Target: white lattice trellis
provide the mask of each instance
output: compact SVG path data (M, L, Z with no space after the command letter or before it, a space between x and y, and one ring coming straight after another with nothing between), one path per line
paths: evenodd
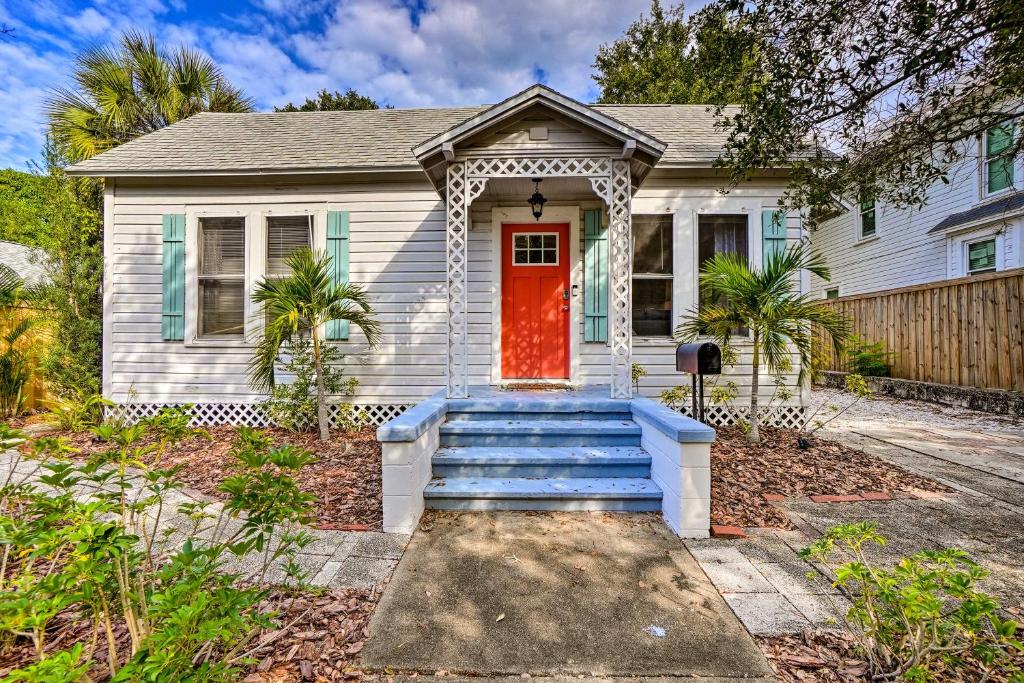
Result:
M609 337L611 349L611 398L630 398L632 393L631 370L631 275L632 271L630 202L631 196L631 182L628 161L616 160L612 162L611 191L612 200L609 206L609 232L610 252L609 285L611 292Z
M799 428L803 426L805 420L806 408L802 406L776 406L761 410L761 424L775 427L794 428ZM731 426L747 420L750 410L741 408L731 408L724 406L706 406L705 413L707 423L714 426ZM690 407L685 407L680 410L684 415L691 416L691 411Z
M468 398L468 320L467 249L470 209L473 201L482 194L490 177L580 177L589 179L594 193L604 201L609 210L611 240L610 285L612 293L611 330L611 396L617 398L628 398L633 394L630 376L631 354L631 225L630 210L631 184L630 168L627 161L602 157L532 158L507 158L495 157L448 163L446 180L448 281L448 397Z
M256 427L273 427L273 422L265 412L261 410L258 404L244 403L202 403L192 405L191 409L193 414L192 424L197 426L230 425L246 425ZM353 404L348 411L358 424L378 426L401 414L410 406L406 404ZM126 403L113 406L106 411L110 417L132 423L154 415L162 409L175 404L157 403ZM332 426L336 426L343 407L339 404L333 404L329 406Z

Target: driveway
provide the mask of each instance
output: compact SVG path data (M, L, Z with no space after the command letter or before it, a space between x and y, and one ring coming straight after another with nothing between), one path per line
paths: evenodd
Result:
M821 431L823 437L839 441L950 486L956 492L876 501L816 503L806 498L790 498L777 503L795 523L798 530L747 529L748 539L686 541L687 546L746 627L757 636L795 633L807 628L834 628L841 625L848 604L830 589L827 569L805 564L796 553L837 524L864 520L873 521L890 542L883 548L871 547L870 557L882 565L892 565L904 556L920 550L956 547L968 551L990 574L981 587L998 596L1004 607L1018 614L1024 609L1024 535L1019 527L1024 516L1024 420L913 401L876 398L862 402ZM849 400L836 391L814 391L814 399L843 406Z
M553 675L755 677L771 675L761 652L678 539L674 537L657 515L525 513L433 513L426 516L400 563L372 621L362 664L370 669L471 674L549 676Z

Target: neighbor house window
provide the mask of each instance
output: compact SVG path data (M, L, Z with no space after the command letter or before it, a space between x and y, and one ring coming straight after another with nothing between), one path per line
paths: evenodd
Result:
M839 298L839 288L832 288L825 291L825 299L835 299Z
M745 263L748 258L748 219L746 215L701 215L698 219L698 261L700 270L704 269L706 263L718 254L736 254ZM707 303L704 292L700 290L698 299L701 305Z
M245 299L245 217L200 217L199 222L199 254L198 287L199 314L198 337L241 337L244 331Z
M670 337L672 333L673 247L673 215L641 215L632 217L633 254L632 297L632 314L633 334L642 337Z
M1007 122L988 129L985 134L983 143L984 147L983 152L984 183L986 194L994 194L1013 187L1015 183L1015 159L1012 153L1014 145L1015 127L1014 122Z
M266 273L267 277L282 277L290 275L290 270L287 263L292 254L301 249L312 249L312 215L304 216L271 216L267 218L267 240Z
M859 203L859 235L860 239L866 239L875 236L876 232L876 210L875 201L871 199Z
M969 243L967 247L968 271L971 274L977 274L987 272L991 272L996 270L996 242L995 238L991 238Z

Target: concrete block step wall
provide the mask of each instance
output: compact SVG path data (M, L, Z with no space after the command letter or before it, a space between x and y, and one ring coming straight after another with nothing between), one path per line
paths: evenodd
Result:
M493 399L478 401L461 401L450 409L439 429L440 447L431 459L433 478L423 491L426 507L454 510L561 510L660 511L663 491L651 480L651 457L640 445L641 429L633 420L628 405L616 400L535 399L521 402Z

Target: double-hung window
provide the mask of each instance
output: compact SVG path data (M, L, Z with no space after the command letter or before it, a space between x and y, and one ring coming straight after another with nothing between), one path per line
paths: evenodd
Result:
M673 216L669 214L657 215L636 215L632 217L633 259L632 288L632 316L633 334L642 337L670 337L672 333L673 247Z
M199 306L198 333L199 338L239 338L243 336L245 315L245 217L200 217L198 222L199 228L198 299Z
M1013 153L1016 126L1014 122L1010 121L988 129L984 135L983 146L983 170L984 174L983 183L986 195L995 194L1014 187L1016 182L1015 175L1015 159Z
M874 199L868 199L859 203L859 216L858 220L859 226L859 239L864 240L876 235L876 205Z
M703 270L707 262L719 254L735 254L745 263L748 258L748 216L743 214L735 215L700 215L698 219L698 257L699 269ZM699 301L701 305L708 303L702 290L699 294Z
M300 215L298 216L268 216L266 220L267 234L266 277L287 277L290 273L288 259L297 251L304 249L312 249L313 239L313 215Z
M968 243L966 247L967 251L968 273L972 275L982 273L995 271L997 267L996 250L996 237L989 238Z

